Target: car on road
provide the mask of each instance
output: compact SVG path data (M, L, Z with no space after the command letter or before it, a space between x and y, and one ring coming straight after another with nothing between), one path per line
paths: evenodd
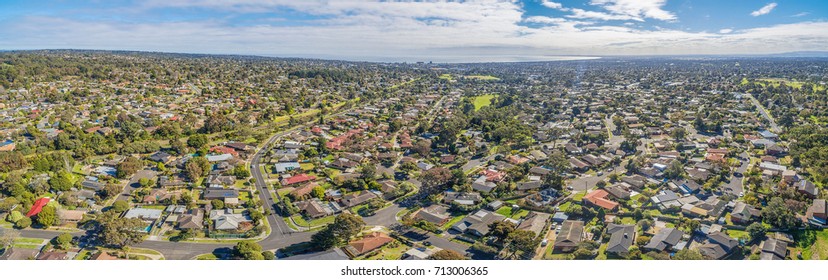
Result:
M615 169L612 167L611 167L607 169L607 172L611 172Z
M602 176L604 174L603 171L599 171L598 173L597 171L597 176Z
M547 246L548 242L548 239L543 239L541 243L541 246Z
M744 192L740 192L739 195L739 197L743 197L744 196Z
M555 230L556 234L560 232L562 228L562 226L560 225L558 225Z
M573 190L574 188L574 187L570 185L571 186L567 186L568 191L569 190Z
M733 176L738 177L742 177L743 175L743 174L739 172L735 172L734 171Z
M428 241L424 241L422 244L425 246L430 246L432 245L431 242Z

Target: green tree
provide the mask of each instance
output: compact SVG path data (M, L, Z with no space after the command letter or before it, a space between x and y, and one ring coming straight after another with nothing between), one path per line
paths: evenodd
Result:
M765 222L777 228L786 229L792 228L798 225L798 221L793 211L786 204L782 198L778 197L773 197L767 206L762 209L762 216Z
M325 194L325 191L324 187L319 186L312 188L311 194L312 196L320 199L324 198Z
M573 258L577 260L587 260L592 259L596 256L593 252L593 251L583 248L579 248L573 252Z
M466 257L455 251L447 249L442 250L435 253L430 256L429 257L430 260L464 260L467 258Z
M264 257L262 253L262 249L260 245L253 241L244 240L237 243L233 248L233 255L237 258L245 260L264 260Z
M264 258L264 260L275 260L275 254L271 251L263 251L262 254Z
M191 160L186 163L185 167L184 172L186 176L190 181L195 182L199 180L203 173L201 166L198 162Z
M323 249L327 249L347 243L350 239L362 230L362 228L365 224L361 217L352 214L344 213L336 217L333 223L329 224L322 230L316 233L312 237L312 243L317 247Z
M57 191L65 192L71 189L73 185L72 180L72 175L65 171L61 170L54 176L49 179L49 185L52 190Z
M187 141L188 146L197 150L202 148L207 145L209 141L205 135L201 134L195 134L197 135L190 136Z
M765 237L766 233L766 229L761 223L755 222L747 226L746 230L749 234L751 242L754 242L762 240Z
M64 250L68 250L72 245L72 241L73 237L68 233L63 233L55 238L54 242L57 247Z
M57 220L56 208L48 205L43 207L41 211L37 215L37 220L38 224L46 228L56 224Z
M143 167L143 164L140 159L133 157L127 157L126 159L116 165L116 177L123 179L128 177L136 173L139 169Z
M19 229L22 229L27 228L32 225L32 220L28 217L26 217L24 216L16 222L15 223L15 227Z
M139 243L143 240L144 233L139 230L146 227L145 223L141 220L137 218L120 218L118 214L114 211L108 211L99 216L97 220L97 226L92 230L92 234L98 238L105 247L121 248Z
M515 231L515 225L509 222L503 221L497 221L489 225L489 235L497 238L497 241L500 242L505 241L509 237L511 233Z
M122 213L128 210L129 210L129 204L127 201L119 200L120 201L115 201L110 209L110 210L115 212L116 213Z
M677 252L676 252L672 259L679 260L703 260L704 258L701 254L701 253L696 250L687 249L683 249Z
M221 209L225 208L225 205L223 201L216 199L212 200L211 199L211 204L214 209Z
M506 246L507 250L511 252L511 258L517 255L530 258L532 254L537 247L540 242L540 240L536 237L534 232L525 230L515 230L509 234L507 241L508 245Z

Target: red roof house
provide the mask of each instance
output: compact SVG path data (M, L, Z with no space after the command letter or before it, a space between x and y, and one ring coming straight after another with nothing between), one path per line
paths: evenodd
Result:
M50 201L50 199L46 197L44 197L35 201L35 202L32 207L26 215L26 217L31 217L36 215L42 211L43 207L47 205Z
M300 183L315 180L316 178L315 176L311 175L303 174L299 174L282 180L281 184L284 186Z

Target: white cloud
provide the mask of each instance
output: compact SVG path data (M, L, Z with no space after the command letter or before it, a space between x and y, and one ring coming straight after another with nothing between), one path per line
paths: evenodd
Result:
M666 0L592 0L590 4L602 7L612 14L619 15L624 15L637 18L650 18L665 21L673 21L677 19L674 13L663 10L662 7L666 4Z
M803 12L790 16L793 17L799 17L806 16L810 14L809 12Z
M562 4L557 2L553 2L548 0L542 0L541 4L546 7L553 9L564 10L569 10L565 8L564 8Z
M569 18L584 19L594 19L607 21L608 20L627 20L644 21L642 17L628 15L614 14L592 11L588 11L581 9L574 8L570 10L572 11L572 15L565 15Z
M751 12L751 15L755 17L758 16L764 15L770 13L777 5L777 3L773 2L775 3L770 3L755 11Z
M380 60L402 60L413 57L443 62L440 57L482 57L476 60L497 60L508 55L658 55L697 54L755 54L810 50L825 50L828 45L828 22L805 22L748 29L695 32L664 27L647 30L637 23L651 17L645 12L622 12L618 10L601 12L572 9L571 14L561 18L538 16L524 17L524 9L515 2L428 2L338 3L326 6L303 1L299 3L273 4L279 1L259 1L271 4L270 8L277 8L281 5L308 5L300 11L326 16L297 25L261 22L257 25L236 25L220 19L210 20L140 22L112 19L70 19L58 17L22 16L13 20L0 21L0 39L0 49L43 49L66 48L240 54ZM166 0L177 5L197 2L225 6L225 0ZM625 20L629 24L609 25L604 20ZM537 23L531 27L524 23Z

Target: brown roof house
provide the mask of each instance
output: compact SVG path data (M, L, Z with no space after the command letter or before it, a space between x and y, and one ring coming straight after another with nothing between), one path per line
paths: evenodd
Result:
M393 238L384 233L380 232L375 232L366 236L359 240L349 243L349 245L344 248L345 253L350 257L353 258L364 254L379 248L388 243L392 242Z
M566 220L562 224L561 230L558 234L554 245L553 250L557 252L571 252L575 250L583 239L584 223L583 221Z
M440 205L435 204L428 207L423 208L416 212L414 216L416 219L423 220L438 226L445 224L451 217L448 212L448 207Z

